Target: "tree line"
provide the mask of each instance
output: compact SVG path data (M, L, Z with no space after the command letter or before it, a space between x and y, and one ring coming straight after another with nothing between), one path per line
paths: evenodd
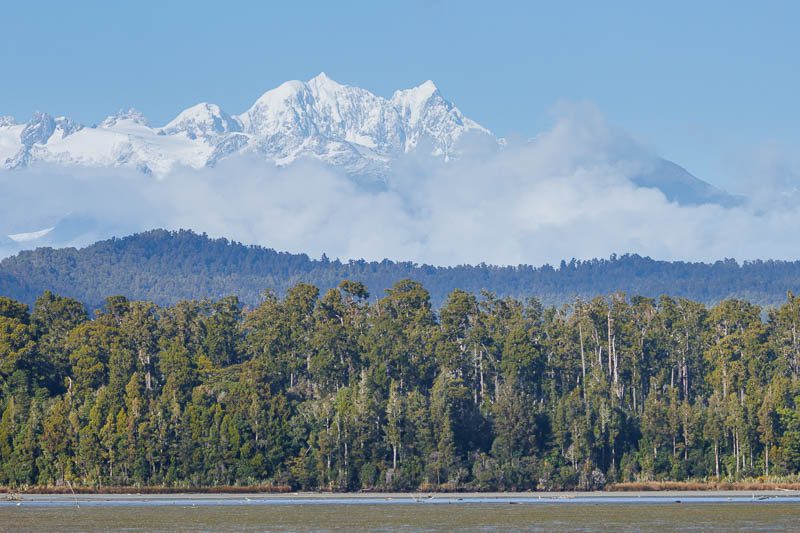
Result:
M185 230L178 231L155 230L130 236L101 241L82 249L68 248L59 249L45 248L23 252L0 261L0 293L31 305L45 289L78 299L92 310L102 308L106 296L119 293L136 300L149 300L165 307L186 299L219 298L234 294L245 304L258 305L264 287L272 287L281 296L299 282L314 284L324 292L346 279L361 281L378 295L401 279L413 279L423 284L430 293L433 306L438 309L456 287L476 294L485 289L498 295L525 298L535 295L545 306L572 303L575 297L587 299L620 291L652 297L664 294L692 299L710 305L734 297L762 305L781 305L787 290L800 291L800 261L753 261L741 263L728 259L708 264L660 261L632 254L601 259L561 261L559 265L515 266L472 265L442 266L421 265L411 262L349 260L313 259L305 254L291 254L257 246L247 246L224 239L214 239Z
M452 291L441 308L434 311L428 291L418 282L403 279L375 300L360 282L346 281L322 294L313 285L297 284L281 297L267 290L258 306L244 307L235 297L180 302L168 307L111 296L92 317L78 300L45 292L32 306L0 297L0 485L173 486L272 485L307 490L416 490L435 489L518 490L596 489L612 482L655 480L733 480L761 476L793 476L800 470L800 300L790 293L784 305L767 311L744 300L727 300L712 307L681 298L601 297L548 308L538 301Z

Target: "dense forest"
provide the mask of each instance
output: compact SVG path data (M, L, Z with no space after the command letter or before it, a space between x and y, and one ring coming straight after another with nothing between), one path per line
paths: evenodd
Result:
M348 280L322 294L312 285L298 283L281 296L267 290L257 307L243 307L235 297L182 302L166 307L116 296L107 298L102 309L91 315L80 301L46 292L32 306L0 297L0 485L159 486L271 485L299 489L345 490L508 489L593 489L612 482L638 480L735 479L796 474L800 469L800 299L790 294L782 305L768 311L742 300L726 300L710 308L682 298L606 296L555 307L485 293L451 292L440 309L434 310L429 293L417 281L401 280L378 298L371 298L364 284Z
M651 297L668 294L712 305L726 299L736 298L767 306L781 305L788 290L800 293L800 261L757 261L740 264L731 259L710 264L657 261L635 255L580 261L565 261L557 266L469 266L437 267L406 262L352 260L345 262L324 258L314 260L303 254L292 254L210 238L187 231L172 232L156 230L124 238L102 241L81 250L44 248L19 253L0 262L0 293L31 305L45 289L78 299L92 309L101 309L105 295L116 294L137 300L148 300L161 305L171 305L186 299L219 298L235 294L244 304L257 305L266 286L282 296L298 282L310 283L325 291L336 286L343 278L362 282L378 295L401 279L414 279L430 290L433 307L439 308L452 290L459 288L476 294L483 290L520 299L536 296L544 305L559 305L572 302L576 296L587 299L620 291Z

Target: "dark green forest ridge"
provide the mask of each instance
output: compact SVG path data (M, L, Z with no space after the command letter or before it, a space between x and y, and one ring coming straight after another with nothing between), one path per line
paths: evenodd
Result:
M385 260L380 262L313 260L303 254L289 254L254 246L247 246L186 231L172 232L157 230L118 239L102 241L83 249L41 249L23 252L0 262L0 294L31 304L45 289L76 298L93 309L101 307L106 295L115 294L138 300L149 300L161 305L169 305L185 299L214 298L235 295L248 306L257 304L264 289L271 288L281 295L298 282L312 283L324 291L346 279L360 281L376 296L401 279L415 279L430 291L434 307L439 307L451 291L457 288L478 294L484 288L497 295L524 298L535 296L546 305L570 303L577 295L586 298L618 292L654 297L664 294L714 304L728 298L738 298L762 305L780 305L789 289L800 294L800 261L756 261L739 264L731 259L711 264L657 261L633 255L597 260L564 262L556 268L549 266L472 266L438 267Z
M376 301L361 283L349 281L322 294L312 285L298 284L279 297L269 291L253 309L243 309L236 298L180 302L168 308L111 296L92 318L79 301L44 292L32 307L0 297L0 485L161 486L270 485L300 489L348 490L507 489L594 489L611 482L638 480L735 479L757 476L797 476L800 466L800 301L793 296L769 312L743 300L727 300L711 308L686 299L609 296L547 309L534 299L524 301L454 290L437 311L421 283L401 280Z

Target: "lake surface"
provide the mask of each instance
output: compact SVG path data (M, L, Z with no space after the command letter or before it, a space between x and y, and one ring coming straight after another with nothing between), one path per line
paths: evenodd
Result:
M733 495L689 496L673 495L537 497L426 496L356 497L330 495L323 497L220 496L198 495L149 496L25 496L23 501L0 501L0 531L221 531L448 531L452 530L497 532L504 531L800 531L800 497Z

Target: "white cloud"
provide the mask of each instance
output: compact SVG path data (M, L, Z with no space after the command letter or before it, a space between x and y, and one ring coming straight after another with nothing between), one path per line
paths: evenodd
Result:
M187 228L217 236L315 256L327 253L330 257L409 260L439 264L478 263L507 264L557 262L564 258L589 258L631 252L663 259L710 261L726 257L797 259L796 235L800 227L800 211L795 202L780 201L776 191L797 188L797 166L773 163L778 159L765 157L766 163L754 163L755 173L765 172L756 201L733 209L716 205L684 206L669 202L659 190L637 187L629 180L652 166L656 155L609 125L596 109L585 105L561 107L555 127L527 143L513 143L500 153L476 148L476 156L448 163L426 158L410 158L399 163L386 191L368 190L316 162L304 161L282 169L249 156L230 159L210 170L178 170L160 181L132 171L69 169L40 166L20 171L0 172L0 254L12 252L17 244L2 241L2 235L30 232L57 225L47 237L59 240L56 244L83 245L100 238L160 227L172 229ZM767 176L770 163L779 170Z

